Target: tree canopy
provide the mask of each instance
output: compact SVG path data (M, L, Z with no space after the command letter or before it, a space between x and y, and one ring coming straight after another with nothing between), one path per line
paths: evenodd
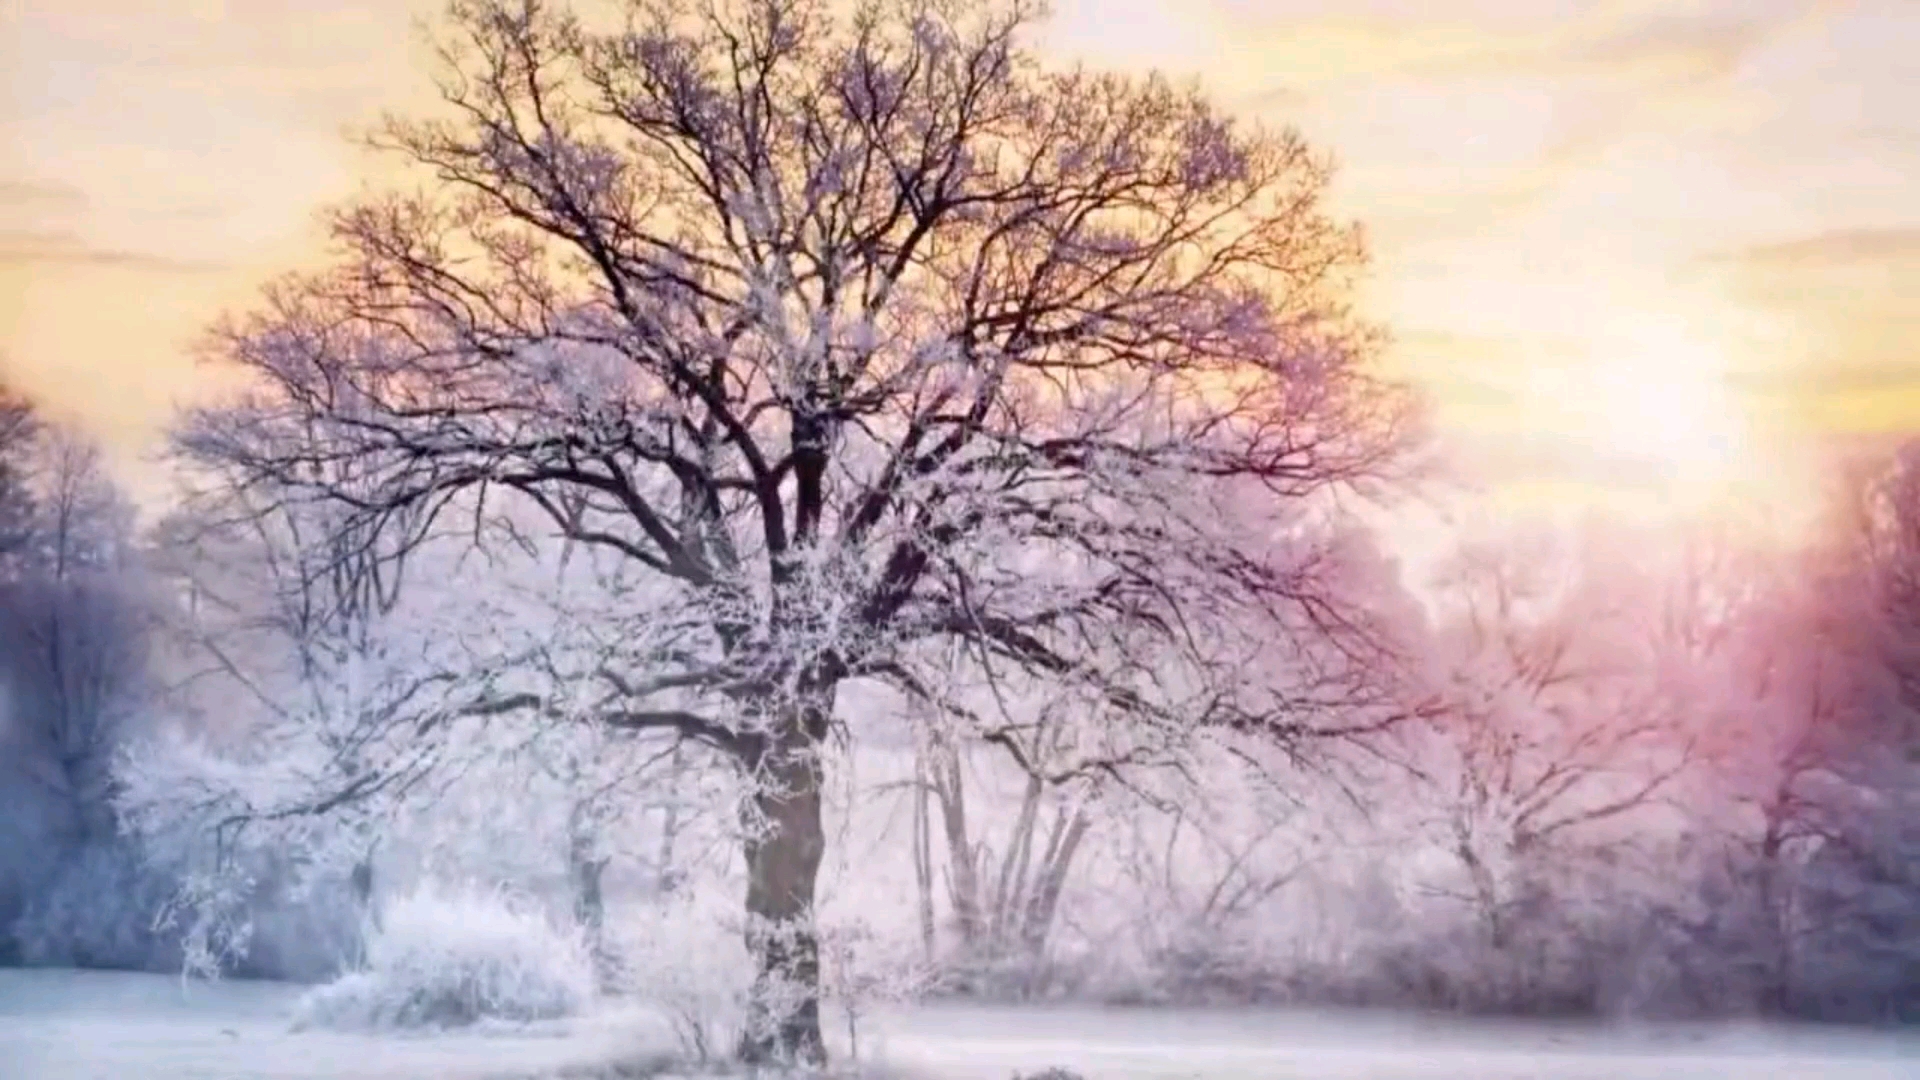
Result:
M360 198L332 215L333 266L283 280L215 335L214 355L249 376L242 396L190 414L176 440L186 460L257 501L325 505L323 549L362 571L397 561L458 521L482 542L512 540L533 512L569 541L613 557L639 586L595 631L600 646L568 678L593 688L593 718L619 727L668 729L722 749L760 782L753 809L767 827L748 847L749 913L802 931L798 946L757 945L768 977L817 978L806 924L819 857L818 757L842 683L872 679L961 717L989 738L1014 720L992 713L998 695L1038 686L1106 734L1088 766L1114 768L1206 727L1255 732L1292 742L1386 723L1390 709L1365 710L1371 628L1335 602L1323 520L1334 493L1388 476L1407 444L1410 399L1370 366L1378 335L1346 306L1361 237L1324 208L1330 166L1293 131L1250 127L1164 79L1046 68L1022 43L1039 12L1032 4L886 0L844 11L808 0L631 3L609 27L539 0L459 0L440 34L442 113L386 122L374 142L416 168L418 189ZM817 1051L817 1020L805 1005L774 1018L759 1053ZM553 711L553 694L532 690L452 701L445 709Z

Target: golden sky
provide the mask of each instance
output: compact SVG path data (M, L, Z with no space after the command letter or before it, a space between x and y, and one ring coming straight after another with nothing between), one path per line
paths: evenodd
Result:
M1610 492L1672 494L1676 471L1711 487L1732 472L1768 474L1790 437L1920 430L1920 82L1920 1L1885 0L1057 0L1045 47L1097 63L1199 74L1220 99L1247 115L1299 126L1340 160L1338 204L1368 225L1377 259L1366 308L1396 333L1392 363L1430 387L1447 444L1505 490L1599 498ZM340 130L421 93L426 84L410 21L438 9L438 0L0 0L0 358L8 377L105 434L123 461L137 458L196 377L185 347L201 327L270 274L313 255L315 209L352 191L367 166Z

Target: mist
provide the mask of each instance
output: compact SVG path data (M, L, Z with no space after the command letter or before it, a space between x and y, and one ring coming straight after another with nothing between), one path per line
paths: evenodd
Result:
M1416 567L1395 531L1485 478L1427 424L1426 401L1380 362L1388 335L1353 305L1365 235L1327 207L1331 168L1297 131L1239 125L1196 88L1046 65L1027 49L1027 4L880 4L858 16L786 0L636 8L621 31L546 5L474 0L439 23L445 116L389 117L373 140L422 186L363 195L328 214L332 263L283 277L206 336L220 391L178 410L157 461L174 488L141 516L88 439L13 394L0 404L0 1033L37 1074L167 1063L249 1076L270 1058L311 1052L313 1075L683 1075L733 1069L1068 1077L1264 1070L1275 1075L1628 1075L1628 1064L1892 1075L1920 992L1920 446L1834 457L1781 529L1740 526L1702 498L1661 519L1514 513L1449 516ZM1707 488L1728 448L1666 435L1647 451Z

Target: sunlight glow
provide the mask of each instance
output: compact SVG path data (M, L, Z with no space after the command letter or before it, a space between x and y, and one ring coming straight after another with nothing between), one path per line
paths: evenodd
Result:
M1596 417L1599 443L1612 456L1648 462L1668 470L1670 482L1687 488L1734 480L1749 451L1738 407L1726 388L1726 358L1720 350L1673 325L1649 322L1601 338L1586 406Z
M1691 514L1713 509L1733 498L1745 503L1764 479L1759 449L1740 403L1727 384L1728 359L1722 348L1677 319L1642 317L1614 321L1595 334L1579 363L1539 370L1529 382L1529 405L1540 410L1539 421L1607 485L1643 490L1666 513Z

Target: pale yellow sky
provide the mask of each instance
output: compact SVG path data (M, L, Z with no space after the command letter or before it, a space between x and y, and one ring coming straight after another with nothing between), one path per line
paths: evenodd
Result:
M1377 258L1366 309L1395 330L1394 364L1431 388L1448 445L1504 489L1584 499L1672 494L1676 469L1711 487L1731 472L1772 477L1802 432L1877 434L1920 427L1920 125L1920 2L1888 0L1057 0L1045 47L1097 63L1195 74L1242 114L1298 125L1342 162L1337 202L1369 226ZM0 0L0 356L8 377L105 434L125 461L147 449L171 405L197 384L185 345L223 307L241 303L264 277L313 255L313 213L353 189L367 166L340 130L421 93L426 83L410 20L437 11L439 0Z

